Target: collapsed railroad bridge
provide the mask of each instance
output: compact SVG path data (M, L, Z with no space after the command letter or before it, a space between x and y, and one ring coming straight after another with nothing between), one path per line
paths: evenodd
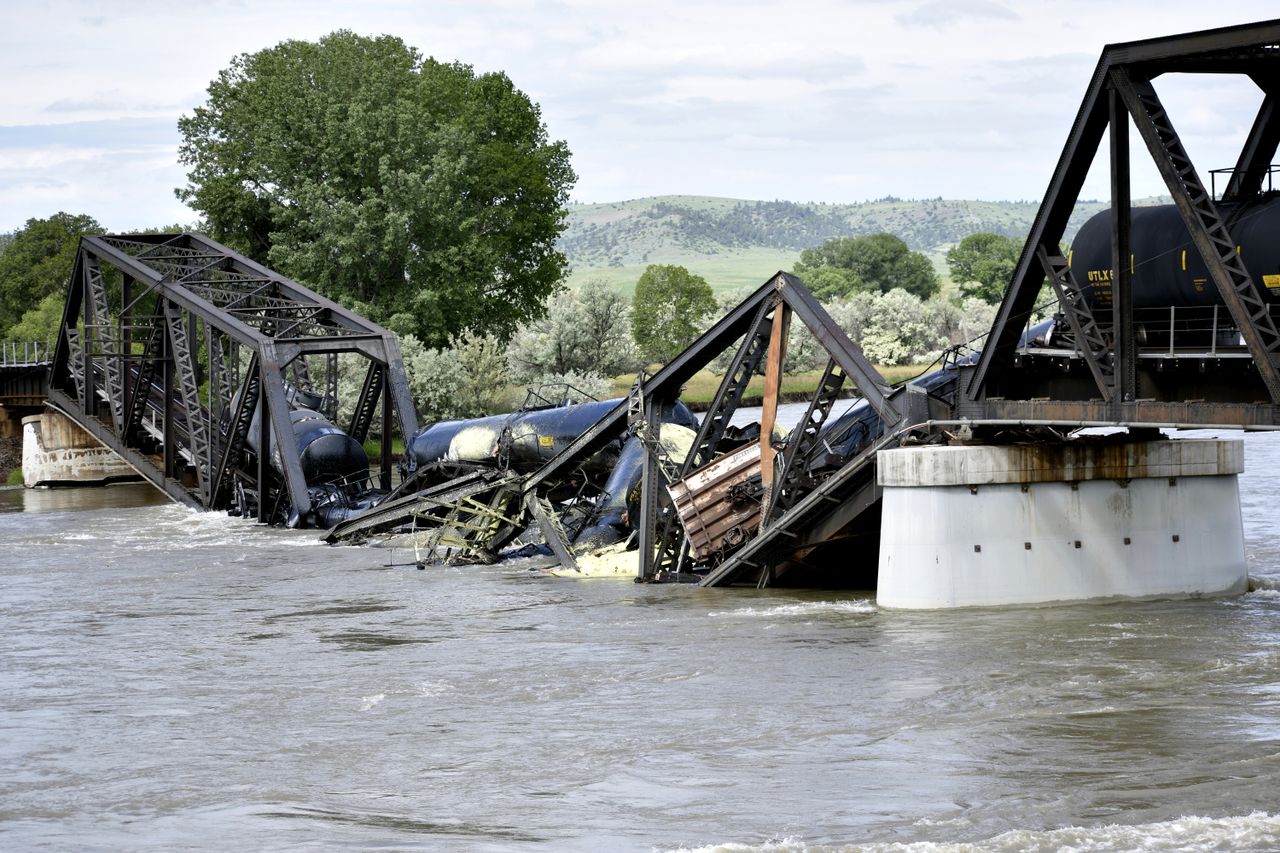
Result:
M1280 21L1109 46L1100 58L991 330L973 350L948 352L937 371L899 388L889 386L794 277L780 273L545 463L509 482L500 501L456 503L446 482L401 499L397 511L336 527L331 541L414 525L457 532L455 547L492 555L513 542L524 520L534 521L560 564L572 572L583 555L566 520L596 500L568 487L582 464L614 442L637 440L645 449L625 540L636 551L629 563L641 581L693 581L707 586L788 584L877 588L881 603L905 607L1044 601L1129 595L1212 594L1240 589L1245 579L1235 476L1244 465L1239 441L1166 441L1163 431L1191 428L1271 429L1278 425L1280 342L1272 294L1280 291L1280 257L1274 257L1277 195L1270 186L1271 164L1280 138ZM1264 98L1235 166L1208 188L1188 156L1152 81L1169 72L1238 75L1255 82ZM797 428L782 440L773 435L787 325L797 319L811 330L830 358ZM681 450L657 441L662 416L691 375L728 350L734 359L709 410ZM1105 134L1111 171L1112 209L1079 236L1069 258L1058 249L1066 223ZM1166 183L1174 205L1156 209L1131 207L1129 135L1133 127ZM764 406L756 436L734 435L728 427L751 375L765 373ZM1037 293L1047 280L1059 304L1053 318L1031 326ZM861 398L847 413L831 418L834 401L852 386ZM1110 428L1110 437L1081 437L1088 428ZM1182 259L1177 269L1154 262L1171 254Z
M484 562L539 551L564 574L589 575L609 566L647 582L873 588L887 606L922 607L1038 602L1119 596L1220 594L1240 590L1246 581L1236 478L1244 463L1239 440L1166 440L1164 431L1188 428L1272 429L1280 423L1280 333L1275 320L1280 268L1274 249L1280 199L1269 183L1280 134L1280 21L1109 46L1102 54L990 332L971 349L948 350L934 371L906 385L890 386L794 276L779 272L653 376L641 376L628 399L567 406L541 405L507 416L417 428L394 336L300 286L198 235L84 238L50 375L49 400L178 501L293 524L331 525L328 542L394 541L412 547L419 564L442 559ZM1235 166L1206 188L1152 83L1168 72L1239 75L1256 83L1264 98ZM803 322L829 357L797 427L785 436L775 430L787 330ZM1112 210L1086 227L1066 258L1057 247L1103 135L1109 136ZM1131 207L1129 135L1133 127L1166 183L1174 204L1160 209ZM695 421L679 403L680 388L699 370L727 352L731 363L707 414ZM346 428L338 427L337 360L348 354L368 364ZM380 465L371 481L350 445L361 445L377 412L384 429ZM760 421L747 429L733 423L749 381L763 372L765 392ZM1047 280L1058 303L1053 318L1031 325L1037 293ZM390 434L397 425L406 445L400 483L393 488ZM852 391L858 400L838 416L835 402ZM308 457L314 439L338 450ZM1088 428L1109 428L1110 437L1081 436ZM1179 256L1178 268L1154 261Z

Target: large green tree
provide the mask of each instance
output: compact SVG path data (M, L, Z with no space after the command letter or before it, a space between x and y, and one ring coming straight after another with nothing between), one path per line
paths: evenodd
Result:
M565 224L565 205L575 177L564 142L549 140L537 106L502 73L475 74L469 66L426 59L395 36L367 37L340 30L313 42L292 41L236 58L208 87L208 102L180 120L180 159L189 169L187 186L177 194L205 217L212 236L403 333L414 333L428 346L443 346L452 335L471 328L507 336L520 322L539 315L565 273L566 261L554 245Z
M940 286L932 264L925 255L911 250L900 238L887 232L870 235L834 238L818 247L804 250L792 271L808 283L812 280L814 291L820 299L831 299L862 291L878 291L885 294L894 289L902 289L923 299L936 293Z
M991 232L980 232L966 236L958 245L947 251L946 260L953 280L957 283L964 294L977 297L988 303L999 303L1015 269L1022 246L1021 241Z
M692 274L683 266L654 264L647 267L637 283L633 299L631 317L633 338L642 357L649 361L666 362L684 350L700 333L706 320L718 307L710 286L701 276Z
M51 339L61 319L61 304L75 260L80 237L87 233L101 233L103 228L92 216L60 212L44 219L30 218L23 228L14 233L11 240L0 253L0 331L6 335L39 335L45 339ZM57 317L50 328L49 317ZM21 322L30 311L28 322Z

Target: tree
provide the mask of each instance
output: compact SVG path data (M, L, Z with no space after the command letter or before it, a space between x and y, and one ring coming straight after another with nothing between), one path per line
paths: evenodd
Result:
M102 227L93 217L60 212L45 219L30 218L0 253L0 329L11 335L11 328L23 321L28 312L37 312L20 328L30 335L45 325L39 318L49 314L48 307L41 304L47 297L57 295L56 304L61 305L74 264L80 237L87 233L102 233ZM51 339L61 320L60 309L57 318L45 339Z
M803 273L803 281L818 300L823 301L845 297L857 292L867 292L875 287L863 281L853 270L826 265L806 269Z
M684 350L700 333L706 320L715 310L717 305L711 288L701 276L693 275L683 266L654 264L648 266L637 283L632 303L632 335L642 357L649 361L666 362Z
M452 339L452 347L457 352L463 375L463 379L458 398L463 417L480 417L496 413L508 407L510 390L508 386L509 377L503 344L496 336L465 333Z
M288 41L253 54L240 54L209 86L207 103L180 119L180 161L189 168L187 185L176 194L205 217L213 237L400 332L416 334L427 346L441 346L462 330L482 329L506 339L519 323L537 316L565 273L566 261L554 244L565 225L565 204L575 177L564 142L549 142L539 109L501 72L476 75L468 65L438 63L391 36L370 38L339 30L315 42Z
M950 343L948 331L960 324L960 311L944 299L922 300L900 288L885 294L856 294L848 300L840 300L826 307L828 312L854 342L859 344L868 358L877 364L892 365L928 362Z
M39 341L52 343L56 340L63 317L65 302L65 293L55 292L48 294L33 308L23 313L20 320L8 328L3 337L15 341Z
M516 379L527 382L542 376L568 374L610 376L634 368L637 360L630 330L630 303L626 297L597 280L585 282L581 290L560 292L549 301L545 316L521 326L514 335L507 350L507 360Z
M948 251L946 257L951 276L965 295L977 297L988 303L1000 303L1018 261L1022 246L1021 242L1009 237L990 232L979 232L965 237L960 243Z
M850 271L853 275L845 279L849 289L836 293L833 280L825 277L817 286L824 291L819 298L834 298L865 289L887 293L895 289L902 289L923 299L939 291L939 283L931 261L921 253L912 251L901 239L887 232L863 236L833 238L819 247L804 250L792 271L805 281L812 274L830 277L824 268Z

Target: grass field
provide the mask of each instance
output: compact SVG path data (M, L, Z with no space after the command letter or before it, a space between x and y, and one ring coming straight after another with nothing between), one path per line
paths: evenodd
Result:
M706 280L717 295L738 289L758 287L780 270L790 270L799 257L799 253L763 248L751 248L709 256L682 252L675 249L663 253L665 257L651 256L646 263L613 267L585 267L573 269L567 280L570 289L578 289L589 282L602 281L605 285L631 295L637 281L649 263L662 263L683 266Z

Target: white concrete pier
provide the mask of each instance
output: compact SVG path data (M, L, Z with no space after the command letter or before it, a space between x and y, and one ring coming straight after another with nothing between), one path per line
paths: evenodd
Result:
M883 607L916 609L1046 603L1085 600L1227 595L1244 592L1247 582L1237 476L1243 469L1243 442L1236 440L1171 440L1120 444L1071 443L1048 446L940 446L888 450L878 454L878 482L884 490L877 595Z
M22 465L24 484L28 487L47 485L92 485L140 478L136 471L115 453L103 445L60 412L50 409L41 414L23 418L23 442Z

